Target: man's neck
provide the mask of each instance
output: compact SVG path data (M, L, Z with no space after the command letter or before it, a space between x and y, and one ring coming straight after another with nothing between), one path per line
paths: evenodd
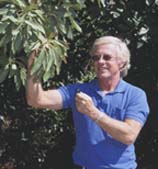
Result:
M99 79L99 84L101 89L105 94L114 91L112 90L116 90L115 89L118 84L120 80L120 76L119 78L107 79Z

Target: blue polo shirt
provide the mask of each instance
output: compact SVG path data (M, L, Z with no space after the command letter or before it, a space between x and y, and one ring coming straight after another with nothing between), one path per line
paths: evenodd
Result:
M112 169L135 169L137 165L136 162L135 152L134 145L126 145L116 140L92 120L87 116L77 111L75 104L75 96L78 89L91 97L95 105L100 111L105 112L109 116L113 118L118 120L123 121L127 118L133 119L141 123L142 127L146 120L149 113L149 108L147 102L146 96L143 90L128 83L121 79L115 90L105 95L102 92L99 86L97 78L90 82L81 84L79 83L71 85L61 87L58 89L61 94L63 101L63 108L71 108L73 113L74 124L76 132L76 144L74 149L73 158L75 163L79 165L84 166L88 169L103 169L107 168Z

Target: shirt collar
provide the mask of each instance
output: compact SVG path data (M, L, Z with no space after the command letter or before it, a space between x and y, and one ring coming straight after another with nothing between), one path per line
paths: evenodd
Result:
M126 84L125 86L126 82L122 79L119 80L121 81L119 81L117 86L116 87L114 91L107 93L110 94L121 93L125 92L126 88ZM99 85L98 79L95 79L93 82L93 88L99 95L103 95L101 89Z
M122 79L121 78L118 84L113 92L118 93L120 93L125 92L126 88L126 84L125 86L126 82Z

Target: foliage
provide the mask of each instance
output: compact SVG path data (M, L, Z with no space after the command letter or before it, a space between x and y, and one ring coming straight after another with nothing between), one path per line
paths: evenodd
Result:
M51 110L38 110L32 109L26 105L26 102L24 96L24 88L17 93L13 84L10 80L9 82L4 82L5 88L1 84L0 89L0 96L1 100L0 105L1 118L0 125L0 166L2 165L4 168L9 165L13 165L13 168L25 169L29 168L30 169L38 168L42 167L44 161L47 155L48 150L52 149L57 145L61 138L61 137L65 131L73 131L72 125L64 120L69 118L67 116L68 113L64 112L64 114L50 111ZM6 91L10 88L10 92Z
M73 133L72 121L69 118L68 112L60 113L49 110L36 110L27 106L25 96L26 72L27 61L31 52L36 49L38 55L32 68L31 73L36 75L43 79L43 83L48 82L43 86L47 88L53 85L57 86L61 83L63 78L59 80L59 83L49 83L49 79L59 74L62 61L66 62L66 56L70 41L73 41L74 35L82 32L82 30L78 23L78 12L82 9L86 9L85 1L79 1L77 0L72 2L68 0L64 2L63 1L35 0L1 0L0 3L0 99L0 163L0 168L12 168L27 169L42 168L46 166L45 162L49 153L49 150L53 150L60 145L61 139L66 131L71 137ZM98 6L104 5L104 2L98 0L97 3ZM57 150L57 152L63 151L62 150L61 146ZM73 144L73 139L69 142Z
M79 81L83 82L92 79L94 76L91 71L88 52L91 45L95 38L105 35L115 35L120 37L126 41L131 51L131 62L132 66L128 76L127 80L142 87L147 93L152 113L145 128L147 132L142 133L143 139L139 138L137 143L139 156L138 160L141 169L157 167L157 162L155 158L151 159L153 154L156 158L158 150L156 146L157 138L153 137L157 134L156 125L156 92L158 84L157 52L158 36L157 31L158 23L158 5L157 0L122 0L118 1L112 0L96 0L83 1L76 0L72 1L29 0L0 0L0 99L0 168L4 168L12 165L12 168L21 169L61 169L66 167L71 168L70 164L66 163L68 155L64 153L65 160L55 165L57 157L61 157L62 151L68 151L65 147L70 148L70 156L74 141L73 132L73 125L70 110L58 113L48 110L36 110L31 108L26 105L24 86L26 81L26 65L31 51L37 50L38 55L31 72L36 74L43 79L43 84L44 88L49 88ZM141 148L143 144L150 153ZM19 91L15 91L16 86Z
M7 77L10 78L14 77L14 80L18 89L20 88L21 83L25 86L26 76L26 62L27 58L33 50L38 51L38 58L36 59L32 69L31 74L35 74L41 78L42 78L45 83L50 77L54 77L55 74L59 74L61 63L63 59L66 62L65 58L67 54L68 44L67 39L73 39L73 31L76 30L80 33L82 31L76 20L78 10L82 9L85 5L85 1L75 1L72 3L68 0L64 2L60 1L53 1L53 2L45 0L32 0L28 1L18 0L4 0L1 1L0 18L1 18L0 25L0 34L1 38L0 43L2 62L0 64L1 66L0 73L1 71L0 82L3 82ZM103 1L98 1L98 3L100 6Z

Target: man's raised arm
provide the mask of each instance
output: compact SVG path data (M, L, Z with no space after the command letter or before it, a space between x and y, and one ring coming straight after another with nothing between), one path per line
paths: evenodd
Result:
M61 95L59 91L55 89L53 90L43 90L40 80L35 76L31 76L31 68L33 63L36 56L36 51L33 51L28 61L28 71L27 78L26 95L28 105L32 106L36 108L47 108L57 110L62 109L62 99Z

